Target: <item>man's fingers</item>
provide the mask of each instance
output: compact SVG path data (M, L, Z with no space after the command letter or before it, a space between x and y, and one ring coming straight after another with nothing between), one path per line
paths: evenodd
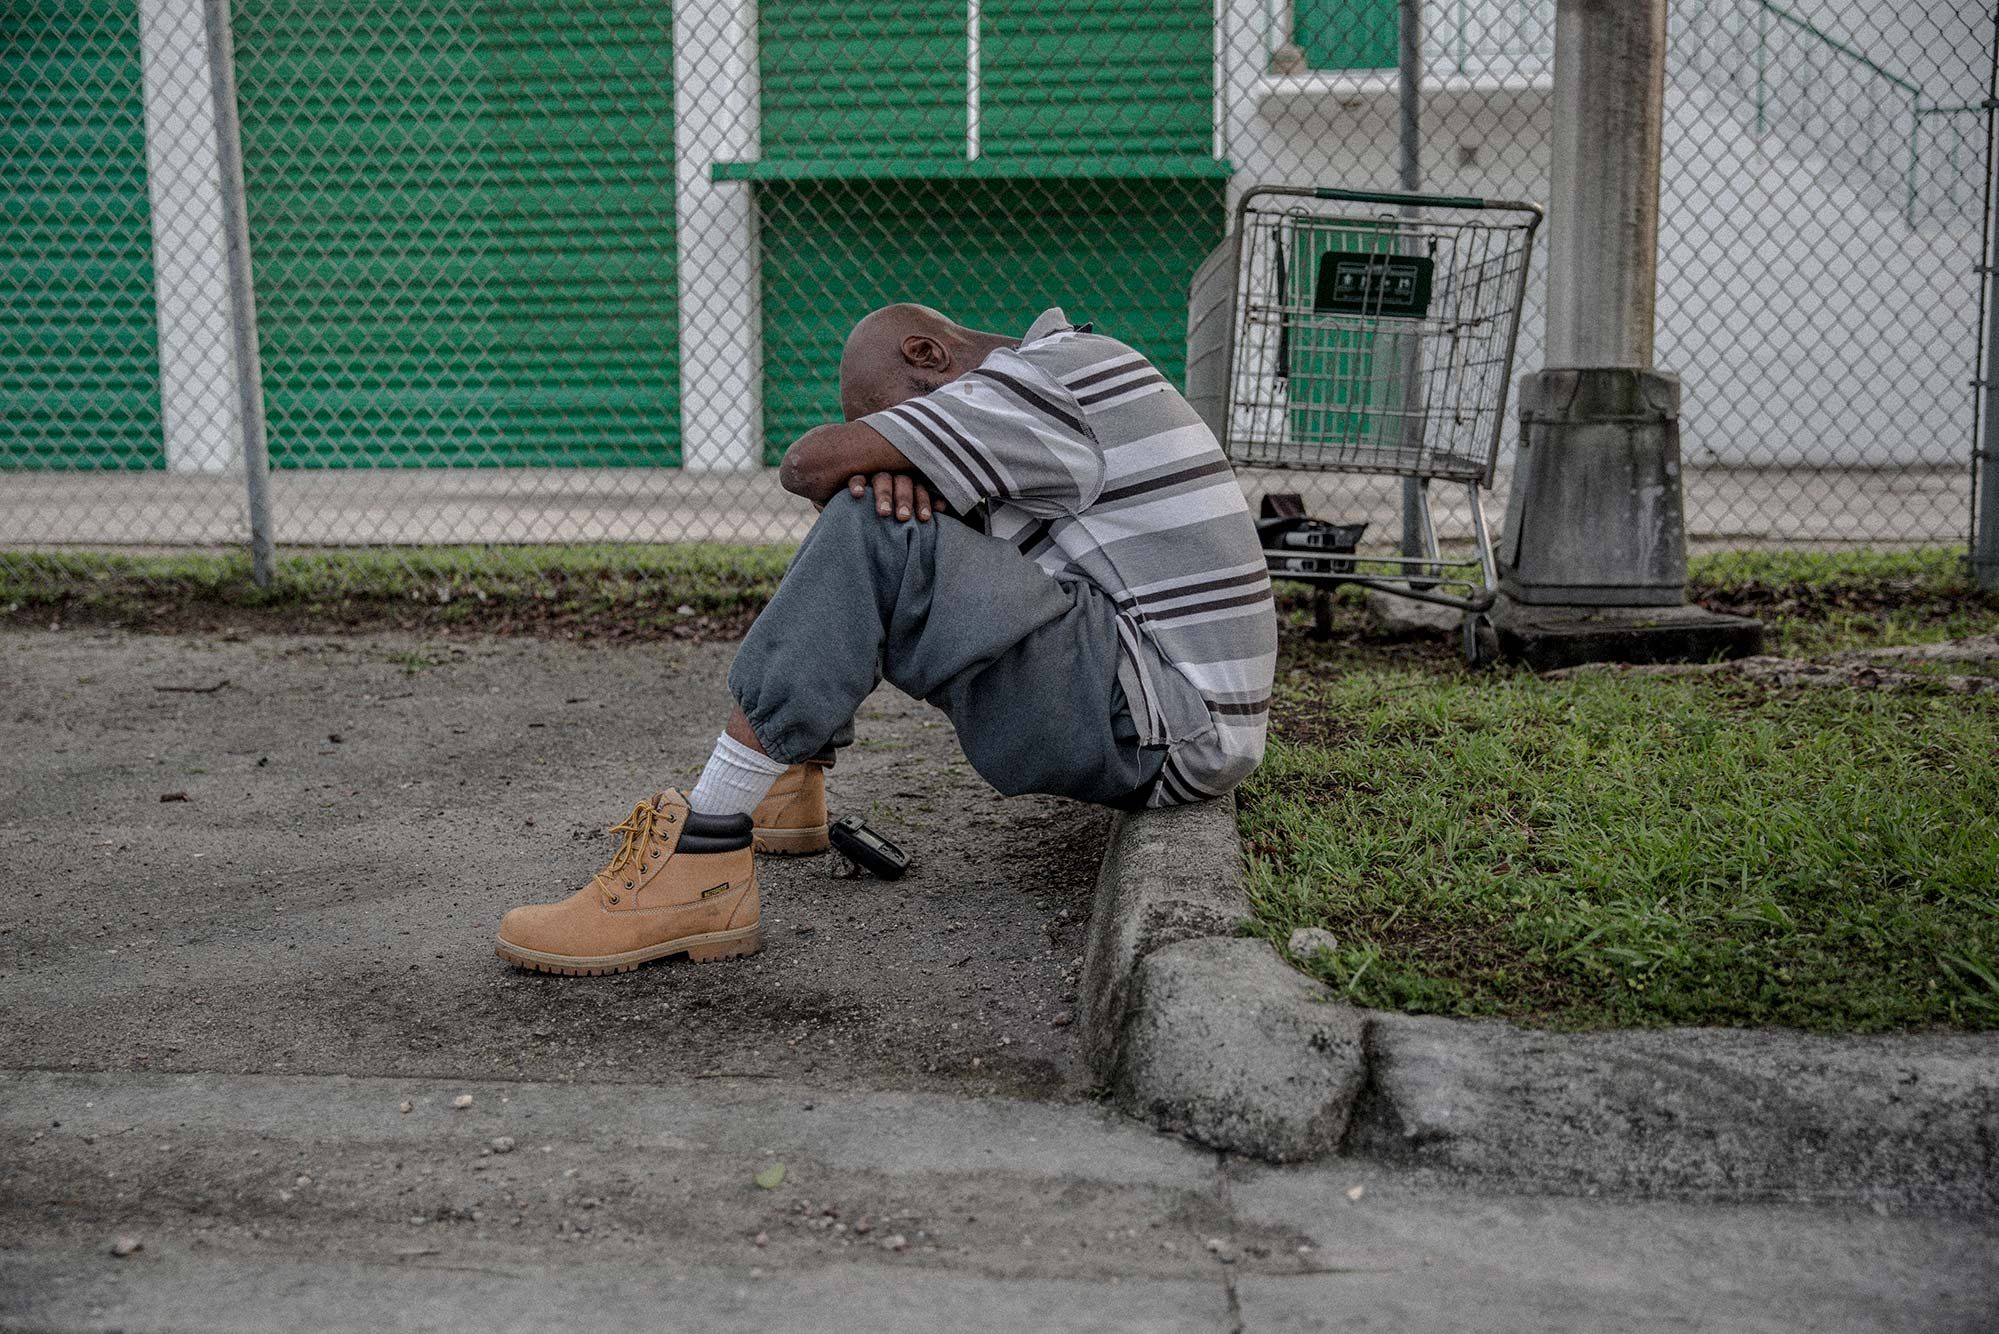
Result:
M859 499L872 488L877 516L884 518L930 520L934 513L946 508L942 502L933 498L926 486L910 475L881 472L872 476L856 475L848 479L847 487L851 495Z

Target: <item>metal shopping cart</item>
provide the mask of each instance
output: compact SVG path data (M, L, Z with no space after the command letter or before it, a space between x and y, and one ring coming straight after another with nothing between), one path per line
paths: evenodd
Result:
M1478 663L1493 654L1488 611L1496 598L1497 574L1481 494L1493 481L1532 248L1544 212L1533 203L1322 188L1258 186L1246 191L1235 211L1234 229L1198 270L1190 289L1187 394L1238 469L1302 470L1391 475L1415 479L1415 554L1356 556L1366 526L1310 518L1297 496L1265 494L1259 526L1272 575L1318 586L1355 584L1464 611L1465 658ZM1444 555L1429 510L1432 481L1461 484L1470 506L1475 551L1469 558Z

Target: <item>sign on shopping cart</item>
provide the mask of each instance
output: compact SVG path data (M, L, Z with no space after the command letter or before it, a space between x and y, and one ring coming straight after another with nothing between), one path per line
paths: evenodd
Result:
M1433 261L1425 256L1406 257L1364 252L1334 251L1321 256L1315 287L1314 304L1315 312L1340 314L1421 319L1427 315L1431 296Z

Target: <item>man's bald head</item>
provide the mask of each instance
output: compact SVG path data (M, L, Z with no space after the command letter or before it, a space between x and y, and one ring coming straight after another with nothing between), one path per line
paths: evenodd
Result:
M1017 345L1017 340L964 328L932 308L909 302L877 308L857 323L846 341L839 370L842 413L850 421L927 393L975 368L996 347Z

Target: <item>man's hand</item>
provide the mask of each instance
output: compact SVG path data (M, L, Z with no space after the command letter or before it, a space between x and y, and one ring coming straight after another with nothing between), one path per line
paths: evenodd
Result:
M907 473L884 472L875 473L871 482L866 475L857 474L849 478L847 485L849 493L856 499L861 499L872 485L877 516L905 521L913 518L919 522L929 522L934 512L943 512L947 507L942 500L933 501L927 486L920 480Z

